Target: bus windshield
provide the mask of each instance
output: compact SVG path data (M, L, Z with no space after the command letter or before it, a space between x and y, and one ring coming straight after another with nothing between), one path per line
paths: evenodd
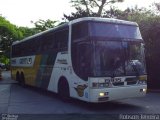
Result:
M90 36L106 37L109 38L122 38L135 40L140 39L142 39L138 26L132 25L118 24L98 22L92 22L88 23L89 25Z
M76 74L83 79L87 79L89 77L95 77L102 76L100 77L125 76L136 76L146 74L144 56L144 51L142 43L143 42L138 26L134 25L121 24L98 22L91 22L87 21L89 22L83 22L72 26L72 58L73 68Z
M141 75L145 74L145 68L144 61L143 48L141 43L128 42L124 42L106 41L96 41L95 44L95 59L94 57L95 63L95 68L94 75L97 76L126 76L124 75L130 76L134 76Z
M134 25L120 24L114 23L110 23L100 22L86 21L88 22L77 23L79 24L74 24L72 27L72 42L76 41L85 40L86 37L98 37L98 39L105 38L105 40L110 40L108 39L112 38L112 41L114 37L117 41L117 37L122 39L118 39L119 40L123 39L128 40L132 40L137 41L142 40L142 39L138 26Z

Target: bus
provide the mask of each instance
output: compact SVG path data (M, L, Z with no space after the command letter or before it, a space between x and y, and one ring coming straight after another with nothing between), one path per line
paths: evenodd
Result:
M12 46L11 59L11 73L12 79L17 80L22 85L28 85L36 87L59 94L64 99L71 98L75 98L83 101L95 103L104 102L128 98L141 97L146 96L147 86L147 77L144 50L144 43L137 23L133 22L116 19L93 17L84 17L69 22L52 29L42 32L17 42L14 42Z

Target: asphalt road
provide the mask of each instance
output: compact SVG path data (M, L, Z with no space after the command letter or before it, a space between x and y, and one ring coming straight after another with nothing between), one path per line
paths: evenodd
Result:
M1 116L12 115L19 115L19 118L24 118L28 120L35 119L34 117L38 117L40 119L46 118L51 119L54 117L54 120L58 120L62 117L68 120L76 118L77 119L83 118L83 120L98 119L102 118L103 116L103 120L108 119L115 119L120 117L120 115L130 114L134 115L139 114L137 115L150 114L159 114L156 119L160 118L160 93L158 92L149 92L145 97L141 98L128 99L110 102L97 104L91 104L77 100L72 99L71 101L67 102L62 101L59 97L55 94L29 87L24 88L20 86L14 81L10 79L10 72L3 72L3 79L0 83L0 106L1 120L3 117ZM110 117L105 117L106 115ZM11 117L13 116L8 116Z

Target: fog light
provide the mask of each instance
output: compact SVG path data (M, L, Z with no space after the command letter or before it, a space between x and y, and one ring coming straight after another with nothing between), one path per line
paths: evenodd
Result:
M104 95L105 97L105 93L99 93L99 96L103 97Z
M146 92L147 90L148 89L143 89L143 92Z
M145 89L140 89L140 92L146 92L148 90L144 88Z

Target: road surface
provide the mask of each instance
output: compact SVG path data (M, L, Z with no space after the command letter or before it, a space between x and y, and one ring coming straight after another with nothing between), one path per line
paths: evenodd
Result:
M57 95L52 93L33 88L29 87L24 88L18 85L15 81L11 80L10 76L10 72L3 72L3 79L0 83L0 113L5 116L6 115L18 115L23 118L25 117L27 120L27 115L29 116L28 119L29 120L31 116L41 117L39 119L47 116L48 118L49 119L54 117L55 119L59 120L59 117L61 117L69 119L73 119L77 116L78 116L76 119L83 117L88 120L89 120L90 117L99 119L99 118L103 117L104 120L107 119L111 118L115 119L120 117L120 115L133 114L131 115L159 114L159 118L160 116L160 93L158 92L151 92L147 93L146 97L140 98L128 99L115 101L111 102L96 104L91 104L77 100L72 99L71 101L67 102L62 101ZM87 119L85 115L89 116ZM110 117L105 117L106 115ZM158 115L157 118L158 120Z

